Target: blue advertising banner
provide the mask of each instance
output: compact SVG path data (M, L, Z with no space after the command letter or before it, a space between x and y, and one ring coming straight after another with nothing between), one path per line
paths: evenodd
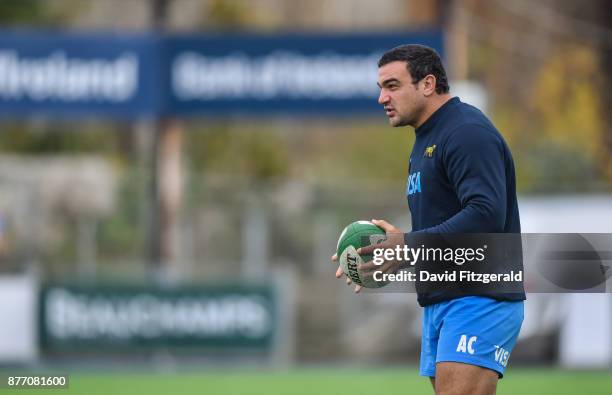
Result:
M159 109L157 102L159 98L155 82L159 81L158 56L154 38L150 36L51 34L1 32L0 37L0 116L21 116L35 114L55 116L106 116L130 118L156 113Z
M390 34L282 35L250 35L194 37L175 37L167 39L163 63L169 76L165 90L169 92L167 109L174 114L195 114L224 115L230 113L244 114L313 113L335 116L355 116L364 112L381 111L377 103L378 91L376 84L378 58L386 50L403 43L418 43L428 45L442 52L442 34L437 31L427 32Z
M442 53L442 33L437 31L363 34L304 34L262 35L245 34L193 36L118 35L51 34L4 32L0 35L0 116L24 116L34 114L46 114L52 116L94 116L128 118L148 116L209 116L295 114L316 114L332 116L355 116L381 110L377 104L376 63L383 51L403 43L418 43L430 46Z

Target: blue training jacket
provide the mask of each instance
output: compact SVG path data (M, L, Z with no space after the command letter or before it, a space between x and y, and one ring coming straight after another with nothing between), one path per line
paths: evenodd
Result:
M448 101L415 130L416 139L410 158L406 194L412 218L412 232L431 233L520 233L520 223L516 192L515 170L510 150L500 134L488 118L478 109L454 97ZM419 303L424 306L453 298L439 294L434 297L427 295L419 295ZM499 297L504 300L525 300L524 294Z

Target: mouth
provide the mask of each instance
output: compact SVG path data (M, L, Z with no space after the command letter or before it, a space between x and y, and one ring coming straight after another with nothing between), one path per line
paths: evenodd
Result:
M395 115L395 109L391 107L384 107L385 112L388 117L391 117Z

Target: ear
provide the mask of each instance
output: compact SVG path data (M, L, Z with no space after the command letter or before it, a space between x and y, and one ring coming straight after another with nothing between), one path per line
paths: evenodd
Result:
M430 74L423 78L423 94L427 97L432 95L435 94L436 86L436 78L434 75Z

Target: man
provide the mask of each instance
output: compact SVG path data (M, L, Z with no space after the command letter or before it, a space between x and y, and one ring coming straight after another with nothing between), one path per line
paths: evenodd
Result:
M412 217L412 232L433 233L521 233L515 186L515 177L513 161L506 143L490 121L477 109L450 95L447 77L439 56L433 49L419 45L403 45L386 52L379 61L378 82L380 89L379 103L383 106L390 123L393 127L410 126L415 127L416 139L410 158L406 195ZM495 393L498 379L503 375L510 353L515 345L522 322L524 293L499 296L461 296L440 293L418 295L418 301L424 308L420 368L421 375L430 377L436 394L455 394L486 395ZM372 220L387 232L388 238L387 246L404 245L400 230L385 221ZM365 272L372 272L375 268L371 262L360 267ZM397 268L399 262L390 262L382 271ZM370 254L374 246L362 248L359 253ZM343 273L340 267L335 276L340 278ZM356 286L355 291L359 292L362 287Z

